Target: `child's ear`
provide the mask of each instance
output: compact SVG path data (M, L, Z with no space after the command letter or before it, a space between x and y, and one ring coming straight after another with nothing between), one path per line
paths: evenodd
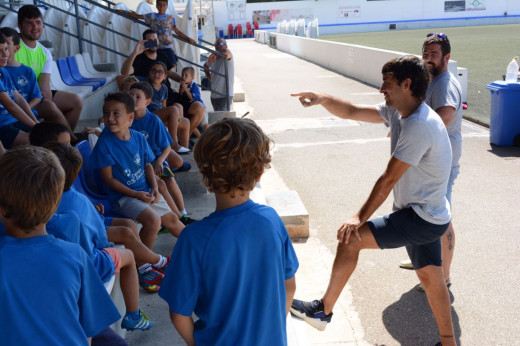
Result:
M20 49L20 45L14 45L14 53L18 52Z
M150 105L152 101L152 99L146 99L146 106Z
M130 120L134 120L135 114L134 112L130 112L129 115Z

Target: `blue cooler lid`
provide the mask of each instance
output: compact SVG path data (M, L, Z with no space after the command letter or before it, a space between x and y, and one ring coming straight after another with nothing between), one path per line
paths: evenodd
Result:
M502 91L506 91L510 90L511 91L520 92L520 83L518 82L495 81L486 85L486 89L493 91L498 91L498 90Z

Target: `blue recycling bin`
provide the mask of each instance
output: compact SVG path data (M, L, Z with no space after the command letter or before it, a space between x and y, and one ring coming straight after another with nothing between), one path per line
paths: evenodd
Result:
M491 96L490 129L490 143L500 146L505 146L520 145L520 83L510 83L502 81L494 81L485 87L490 90Z

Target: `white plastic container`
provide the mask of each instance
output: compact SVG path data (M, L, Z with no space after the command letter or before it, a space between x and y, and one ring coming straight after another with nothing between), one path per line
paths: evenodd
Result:
M519 69L518 61L518 57L516 55L511 61L507 67L505 79L506 82L517 82Z

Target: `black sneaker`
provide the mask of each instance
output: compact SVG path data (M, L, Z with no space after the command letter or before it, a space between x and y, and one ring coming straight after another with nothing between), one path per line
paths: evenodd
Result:
M331 320L333 313L325 315L324 308L322 300L315 300L311 302L305 302L300 300L294 299L291 305L290 311L293 315L302 319L318 330L323 331Z
M183 215L179 220L186 226L197 221L199 221L194 219L193 219L187 215Z

